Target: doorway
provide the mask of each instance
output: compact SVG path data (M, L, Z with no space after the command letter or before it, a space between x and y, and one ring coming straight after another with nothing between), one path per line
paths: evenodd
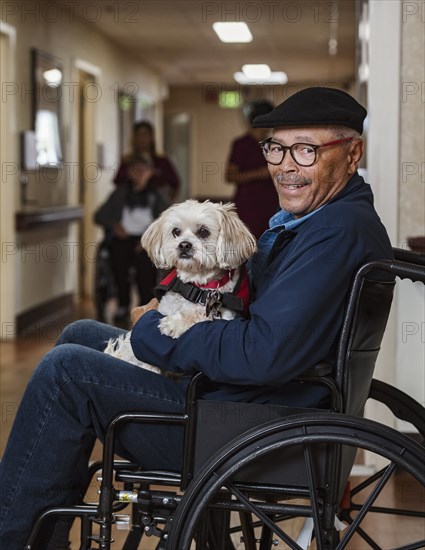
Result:
M0 198L0 233L2 252L2 260L0 264L0 340L14 340L16 333L16 251L17 253L15 226L15 216L19 186L19 168L16 133L16 93L8 86L16 81L14 73L15 57L16 29L0 21L0 74L2 97L0 104L0 118L2 122L0 126L0 143L1 173ZM9 88L12 93L6 93Z
M78 120L77 144L78 166L78 203L82 205L84 214L78 229L78 294L80 298L88 298L93 295L94 267L97 243L95 239L95 233L92 218L92 210L96 200L95 185L98 174L96 135L96 103L93 98L98 86L95 75L82 69L78 69L78 89L79 93L77 122Z
M190 196L191 186L190 180L191 154L191 133L192 119L190 113L186 112L179 112L166 114L164 118L164 148L167 154L170 156L174 163L181 180L181 184L177 200L182 201L186 199Z

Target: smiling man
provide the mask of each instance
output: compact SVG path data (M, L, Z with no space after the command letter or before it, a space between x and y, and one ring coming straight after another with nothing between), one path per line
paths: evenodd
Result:
M325 397L319 389L300 384L293 380L305 370L323 360L333 364L336 339L343 319L344 305L354 272L362 264L371 260L392 257L392 248L385 229L374 208L371 188L357 172L363 149L362 133L366 110L350 95L339 89L316 87L299 91L268 113L254 118L253 127L273 128L272 137L260 142L279 198L280 209L270 220L268 229L258 240L258 250L250 265L250 275L253 294L249 319L201 324L174 341L158 336L157 326L161 316L156 312L148 312L135 325L132 332L132 343L135 354L141 359L166 369L189 372L193 369L201 371L212 380L210 398L216 399L282 403L298 406L318 406Z
M296 218L300 218L324 205L346 186L349 179L356 173L360 159L363 153L363 142L360 138L366 110L349 95L340 90L328 88L309 88L292 96L269 114L255 118L254 127L274 127L273 137L265 140L260 143L278 194L281 208L290 213Z
M262 143L263 150L265 157L269 163L269 169L277 191L281 208L293 214L295 218L300 218L322 206L330 200L333 196L344 188L348 180L356 171L363 149L363 142L357 137L334 138L341 132L336 127L312 129L300 133L299 129L286 129L281 128L274 133L274 137ZM285 143L292 143L287 147Z
M367 261L392 257L392 248L386 232L374 208L371 188L356 171L364 148L361 136L366 110L345 92L329 88L310 88L295 94L268 114L254 119L254 125L273 128L273 137L261 143L279 198L280 210L270 219L270 228L259 238L258 251L251 262L250 274L253 297L247 318L199 323L176 339L161 334L158 327L162 317L153 304L133 310L132 348L137 358L168 371L190 374L200 370L210 379L205 396L216 400L282 404L298 407L324 406L329 399L325 387L299 382L296 377L323 360L334 365L336 340L341 328L347 295L355 269ZM158 375L102 353L108 340L123 332L89 319L72 324L63 332L56 347L43 358L36 369L20 405L5 453L0 464L0 539L3 549L22 550L36 514L48 506L62 506L80 502L90 454L96 439L104 440L107 423L117 415L129 411L184 413L188 376L176 379ZM147 468L181 470L184 438L181 426L132 425L123 430L117 443L117 453ZM57 550L58 546L46 544L41 547Z

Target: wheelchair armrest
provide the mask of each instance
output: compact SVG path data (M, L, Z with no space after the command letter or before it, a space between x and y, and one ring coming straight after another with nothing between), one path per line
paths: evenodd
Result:
M341 392L337 385L333 376L333 367L328 363L322 362L309 368L301 375L296 378L296 380L302 383L314 383L324 385L328 388L331 396L331 409L335 412L342 412L342 408L343 406Z
M342 410L342 401L340 392L332 376L333 368L329 363L321 362L303 372L304 373L296 378L297 381L302 382L319 383L327 386L331 394L332 406L332 410L339 412ZM192 407L202 390L202 386L208 384L209 380L206 375L198 371L192 378L187 391L187 405L189 409Z
M197 373L193 375L190 381L189 385L187 389L187 408L190 409L200 394L202 390L202 386L205 386L209 381L207 376L201 372L197 372Z
M425 253L420 253L404 249L397 248L393 248L394 256L395 260L403 262L411 263L416 265L420 265L425 266Z
M333 370L331 364L324 362L318 364L311 367L304 372L299 378L304 380L308 380L310 378L314 378L328 376L332 373Z

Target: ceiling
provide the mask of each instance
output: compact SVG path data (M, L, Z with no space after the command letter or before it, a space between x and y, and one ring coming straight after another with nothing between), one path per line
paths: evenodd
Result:
M80 1L76 14L80 13L80 18L94 20L89 23L119 46L162 75L165 82L171 85L201 84L207 82L233 83L233 73L240 70L244 63L267 63L273 71L286 71L290 83L315 82L321 83L344 82L350 83L354 80L355 60L355 0L299 0L231 1L176 0L104 1L100 3ZM253 42L246 44L227 44L220 42L211 25L217 21L246 21L253 35ZM337 55L329 55L329 41L333 36L337 41ZM89 5L101 5L101 17L95 17Z

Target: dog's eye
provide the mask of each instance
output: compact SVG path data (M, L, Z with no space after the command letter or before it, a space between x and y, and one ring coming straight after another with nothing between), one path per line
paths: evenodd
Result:
M210 232L207 228L202 226L198 231L197 234L199 238L204 239L208 238L210 236Z
M172 234L174 237L178 237L181 233L180 229L178 228L173 228L172 233Z

